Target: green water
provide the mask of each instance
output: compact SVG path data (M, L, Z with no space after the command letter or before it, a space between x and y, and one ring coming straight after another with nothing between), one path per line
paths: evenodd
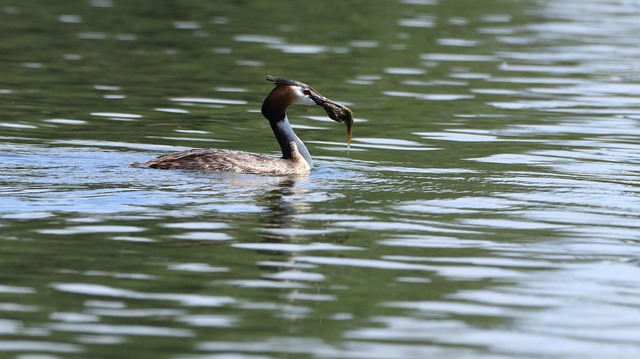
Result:
M171 2L93 0L48 2L17 1L0 4L0 266L0 358L46 358L634 358L640 354L639 241L640 106L637 67L640 4L634 1L326 1L322 2L200 1ZM263 79L268 73L306 82L327 97L349 105L356 117L353 142L347 151L345 127L328 120L321 108L291 107L289 117L318 167L308 176L269 176L132 169L127 164L173 151L201 147L229 148L277 155L278 146L258 108L273 85Z

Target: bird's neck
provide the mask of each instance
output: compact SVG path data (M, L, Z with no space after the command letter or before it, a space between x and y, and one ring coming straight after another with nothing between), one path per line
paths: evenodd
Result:
M268 103L268 96L262 107L262 113L269 121L272 129L282 151L282 158L287 159L292 158L292 149L290 143L293 142L295 143L299 152L305 159L311 168L313 168L313 162L308 150L302 141L298 138L290 124L285 110L272 108Z

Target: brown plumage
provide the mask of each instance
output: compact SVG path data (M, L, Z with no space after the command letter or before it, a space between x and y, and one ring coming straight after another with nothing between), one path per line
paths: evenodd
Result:
M265 155L241 151L222 149L195 149L164 155L144 163L135 162L130 165L134 167L142 167L158 169L171 169L217 171L245 173L286 174L302 174L307 173L312 169L298 150L295 142L291 142L290 145L292 149L292 157L287 159Z

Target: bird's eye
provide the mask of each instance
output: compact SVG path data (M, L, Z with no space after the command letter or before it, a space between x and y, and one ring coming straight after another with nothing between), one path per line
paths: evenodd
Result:
M305 89L304 91L303 89L303 94L307 96L309 96L311 93L311 91L307 89Z

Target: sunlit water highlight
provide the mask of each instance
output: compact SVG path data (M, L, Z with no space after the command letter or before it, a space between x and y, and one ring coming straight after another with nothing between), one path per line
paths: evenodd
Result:
M639 80L636 63L639 4L633 1L482 2L411 0L386 3L319 3L309 7L251 2L209 5L206 1L173 6L95 0L76 6L25 1L0 8L7 41L0 44L6 74L0 85L0 258L0 352L15 358L145 357L162 358L452 358L634 358L640 355L640 250L640 209ZM313 154L317 169L305 176L274 176L133 169L127 164L177 150L211 146L277 154L277 146L258 106L271 85L262 80L265 74L285 75L311 84L322 93L352 107L357 120L348 152L343 130L316 108L291 108L290 120Z

